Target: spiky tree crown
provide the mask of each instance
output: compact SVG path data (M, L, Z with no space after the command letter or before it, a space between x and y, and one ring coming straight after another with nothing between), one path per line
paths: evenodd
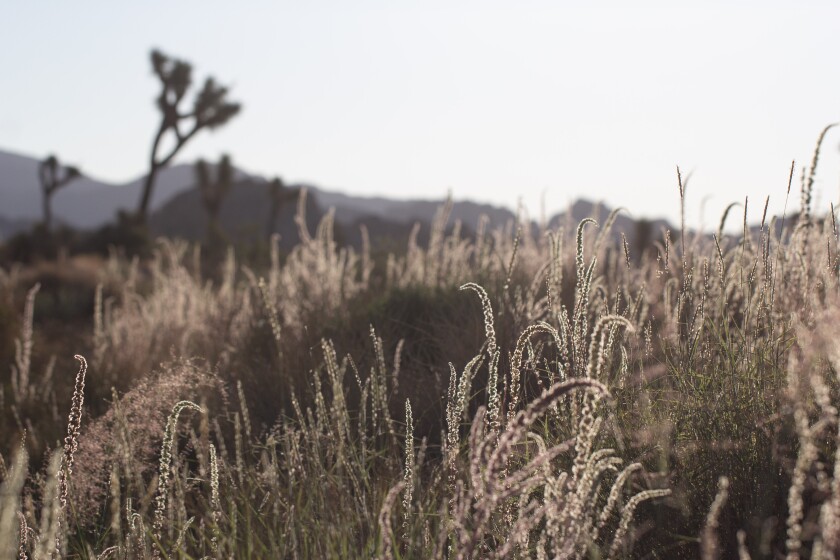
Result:
M55 155L50 155L41 162L39 169L39 174L43 190L49 194L65 185L71 181L81 176L81 173L77 167L71 166L62 166Z
M192 113L186 114L178 113L178 107L192 84L192 66L187 62L169 57L157 50L152 50L151 59L154 72L162 82L163 89L156 103L163 113L166 125L173 126L182 119L195 118L194 128L198 129L203 127L214 128L225 123L241 110L241 104L227 101L228 88L218 84L209 76L194 100Z
M152 144L150 168L138 206L137 218L140 222L144 221L150 203L156 172L170 163L175 156L188 141L203 128L213 129L225 124L241 110L241 104L228 101L228 88L220 85L212 78L208 77L194 98L192 110L188 113L179 108L192 84L192 66L187 62L169 57L157 50L153 50L150 55L154 74L160 79L162 86L161 93L156 99L156 103L163 116L160 126ZM167 135L175 135L175 145L166 153L160 154L162 138Z

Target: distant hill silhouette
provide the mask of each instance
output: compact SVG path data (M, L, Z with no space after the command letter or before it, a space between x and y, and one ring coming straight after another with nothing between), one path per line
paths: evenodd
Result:
M53 211L57 221L77 228L93 229L113 220L118 210L135 210L141 193L143 176L124 184L112 184L84 176L56 193L53 199ZM41 189L38 179L39 159L0 150L0 215L8 219L36 221L42 219L41 200ZM171 197L192 187L194 183L194 173L192 165L180 164L164 169L159 173L150 206L152 210L159 208ZM247 177L243 172L237 171L237 178ZM82 167L81 172L85 174L86 170Z
M0 216L0 241L8 238L18 233L26 231L32 227L33 223L31 220L19 219L10 219Z
M422 226L417 241L423 244L427 239L437 209L446 201L394 201L377 198L378 204L366 205L367 198L356 199L345 195L337 195L306 185L289 185L294 189L307 188L306 215L310 233L314 234L317 225L330 208L335 209L336 235L338 241L359 248L362 244L361 225L366 227L373 247L381 249L403 249L416 222ZM224 202L220 215L220 225L232 242L252 241L264 237L268 213L268 184L263 180L250 179L235 183ZM207 226L206 216L201 208L201 196L197 189L193 188L176 195L150 216L149 224L154 234L178 237L193 241L204 240ZM283 249L289 249L299 241L299 232L294 220L298 202L292 201L283 206L277 224ZM453 205L453 217L449 219L450 228L456 219L463 219L462 232L471 236L481 214L477 210L483 206L470 202L458 202ZM500 226L502 217L512 220L516 217L504 209L487 207Z
M431 226L440 207L446 203L445 199L416 199L400 200L381 197L357 197L310 187L320 206L326 209L334 208L338 227L344 241L355 247L360 247L362 242L361 225L366 226L373 249L392 250L404 248L416 222L421 226L417 239L418 243L425 244L428 239ZM516 220L515 214L506 208L464 200L454 201L448 223L448 229L452 228L456 221L461 221L462 236L472 236L482 215L487 216L490 228L501 227Z
M403 200L380 197L354 196L309 185L292 185L293 189L306 186L309 193L307 216L311 232L330 207L335 209L337 240L357 247L361 246L361 223L367 228L374 248L396 249L403 248L416 221L422 225L418 241L422 243L427 239L431 223L444 199L415 199ZM149 223L154 233L196 241L206 239L206 217L199 193L195 186L194 168L192 164L178 164L160 171L152 199ZM114 220L118 210L135 210L141 192L143 176L120 186L85 177L58 192L54 198L53 208L56 221L81 229L94 229ZM0 239L24 230L41 219L41 192L37 176L39 159L0 150ZM221 227L232 240L238 242L264 238L269 204L266 180L237 169L235 175L236 183L223 204L220 216ZM515 223L516 215L510 209L458 199L453 205L449 226L461 221L463 236L473 235L482 215L487 215L491 229ZM547 224L553 229L567 222L574 228L583 218L599 214L602 222L612 209L584 200L577 200L569 209L550 218ZM286 203L277 222L283 246L288 248L300 240L293 219L296 203ZM617 239L624 232L633 250L637 244L635 220L626 213L620 213L611 234ZM663 220L651 220L647 227L654 239L659 239L662 227L671 227Z
M369 217L377 217L402 224L412 224L417 221L428 223L432 221L437 210L444 200L414 199L402 200L377 197L352 196L311 187L309 191L315 193L321 205L325 208L336 207L336 220L343 224L357 223ZM504 226L508 220L515 220L515 214L506 208L467 201L455 201L450 219L452 222L459 220L466 226L474 228L478 222L482 214L487 216L491 226Z
M233 184L222 205L219 217L220 227L231 242L246 242L266 237L269 206L268 183L262 180L246 179ZM181 238L193 241L206 240L207 218L201 202L201 194L196 187L177 194L149 216L149 226L154 234ZM297 201L292 201L282 206L277 223L277 232L281 237L281 247L288 250L298 243L299 239L298 229L294 219L297 209ZM307 200L306 215L309 231L313 234L324 213L316 201L316 197L309 196Z
M548 223L549 228L554 229L565 226L568 232L577 226L584 218L591 217L597 220L600 226L604 226L609 214L615 209L603 203L595 203L585 200L577 200L564 212L558 214L551 218ZM625 235L632 253L638 249L639 244L647 245L651 240L643 241L639 239L638 219L629 215L626 210L622 210L616 217L610 232L611 237L615 242L621 239L621 233ZM665 229L671 229L674 235L679 234L670 223L663 219L646 220L647 228L654 241L662 238L661 232Z

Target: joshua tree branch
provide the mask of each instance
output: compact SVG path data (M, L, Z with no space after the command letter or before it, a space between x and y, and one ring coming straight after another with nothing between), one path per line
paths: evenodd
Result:
M240 105L226 101L227 89L216 85L212 78L207 79L202 89L197 93L192 113L182 114L177 108L184 98L192 83L191 73L192 69L188 63L170 58L155 50L151 55L153 71L163 84L157 104L162 114L161 123L154 138L150 155L149 172L146 178L137 213L137 220L142 223L146 220L152 193L158 171L170 163L184 145L204 127L214 128L223 125L240 111ZM163 136L171 130L175 137L175 145L165 157L159 157L158 153ZM181 132L181 123L194 118L193 126L185 133Z

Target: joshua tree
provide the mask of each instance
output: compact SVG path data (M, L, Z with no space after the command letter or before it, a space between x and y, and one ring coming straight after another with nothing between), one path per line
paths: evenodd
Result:
M275 232L280 211L284 203L297 197L300 190L296 188L292 189L287 187L284 183L281 178L277 177L270 182L269 187L269 195L271 203L268 216L267 233L269 237Z
M149 170L139 204L137 218L140 223L145 222L152 191L158 170L169 164L182 147L203 128L213 129L224 124L240 111L242 105L226 100L228 89L217 84L212 77L207 78L202 89L195 96L192 111L184 112L180 105L192 83L192 68L189 63L176 59L171 59L157 50L152 50L151 59L154 72L161 81L162 90L156 101L162 116L161 122L152 144ZM168 135L174 137L174 145L167 154L159 154L162 141Z
M222 202L233 182L233 169L229 155L223 155L217 166L215 180L211 179L211 174L208 164L203 160L199 158L195 168L197 182L208 218L207 241L211 244L222 237L218 221L218 217Z
M43 194L44 227L47 232L51 231L52 216L51 203L51 199L55 192L81 176L81 174L77 168L72 166L62 166L56 156L51 155L39 163L39 178Z

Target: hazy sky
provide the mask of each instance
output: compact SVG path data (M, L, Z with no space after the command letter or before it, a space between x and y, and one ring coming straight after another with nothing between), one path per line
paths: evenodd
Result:
M765 196L771 194L771 210L781 211L791 159L807 165L820 129L840 118L840 2L714 2L541 2L535 1L225 2L180 0L132 2L5 2L0 9L0 148L42 157L51 152L97 178L122 182L144 173L151 139L159 120L153 101L159 86L147 57L152 46L193 63L196 82L210 74L232 88L232 98L243 102L245 110L227 126L196 138L179 157L180 162L228 153L246 170L358 194L379 194L397 197L440 197L450 188L455 196L514 206L520 198L536 216L542 192L551 212L582 196L626 207L634 216L677 216L679 208L675 166L694 173L688 188L689 223L698 224L700 200L709 195L704 223L715 224L724 205L749 195L751 213L758 221ZM826 207L840 195L840 129L827 135L817 183L817 201ZM798 205L798 179L790 203Z

